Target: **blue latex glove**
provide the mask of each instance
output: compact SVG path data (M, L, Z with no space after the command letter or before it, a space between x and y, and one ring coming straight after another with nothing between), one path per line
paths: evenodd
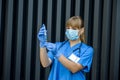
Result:
M67 53L65 49L65 51L63 50L58 50L56 54L55 55L55 56L57 59L62 55L67 58L67 57L71 55L68 51Z
M67 57L69 51L67 47L69 46L66 46L62 43L63 44L59 43L57 44L55 44L59 46L55 53L52 54L55 56L58 60L60 56L62 55L66 57ZM64 46L61 46L62 45Z
M44 24L43 24L40 29L37 35L37 37L40 42L40 47L45 47L45 44L47 40L47 31Z
M48 42L45 43L46 48L50 51L55 51L56 47L56 44Z
M64 55L64 50L61 49L63 48L60 49L53 53L54 55L57 59L62 55Z
M62 55L63 55L63 52L60 51L59 50L55 56L57 59Z

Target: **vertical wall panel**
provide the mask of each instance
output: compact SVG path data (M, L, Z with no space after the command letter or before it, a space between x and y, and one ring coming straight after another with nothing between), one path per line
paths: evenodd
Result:
M2 72L1 74L2 70L2 65L3 61L2 63L3 59L2 57L4 56L2 56L3 54L2 55L3 49L2 51L3 47L2 49L3 43L2 44L3 40L3 36L2 38L3 34L3 30L2 27L3 29L2 24L2 0L0 0L0 80L2 76Z
M90 5L91 4L89 4L91 0L85 0L85 4L84 9L85 9L84 14L84 23L85 29L86 33L85 31L86 36L88 36L88 32L89 20L89 14L90 8L89 10ZM88 41L88 37L86 37L87 42Z
M120 29L120 21L119 23L120 19L120 7L119 3L120 5L120 0L113 0L113 6L112 10L113 8L112 14L113 12L112 17L112 27L111 42L111 47L110 54L111 52L110 57L110 66L109 71L110 69L109 73L110 71L109 75L110 73L109 78L111 80L119 80L119 77L120 73L119 75L120 64L119 63L120 59L119 54L120 56L120 47L119 49L120 45L120 39L119 35Z
M31 53L32 55L31 50L32 50L31 46L32 40L32 35L31 37L32 33L32 24L33 16L32 18L33 14L33 0L28 0L28 13L27 17L28 15L27 19L28 17L27 22L27 33L25 34L27 34L26 38L27 36L26 49L26 58L25 71L25 80L30 80L30 67L31 69L30 63L32 62L30 62L32 58L31 57Z
M102 43L101 58L101 80L109 80L108 76L109 72L108 70L109 68L109 56L108 56L110 52L110 40L107 39L110 39L111 33L110 34L111 30L111 23L112 17L111 16L111 12L112 4L111 6L112 1L110 0L104 0L103 4L104 2L103 7L103 20L102 24L103 22L102 29Z
M95 0L94 5L94 16L93 20L94 18L93 29L93 40L94 54L92 68L92 76L91 80L100 80L100 64L101 66L100 61L100 59L101 55L100 57L101 51L101 36L102 30L101 32L102 26L102 20L101 15L102 17L101 13L102 15L102 5L101 0Z
M87 37L86 38L86 42L90 45L92 45L93 41L92 43L92 37L93 29L92 31L93 23L93 19L94 11L93 13L94 9L93 11L94 5L94 1L92 0L85 0L84 9L84 23L85 29L86 33L85 31ZM90 37L90 35L91 35L91 36Z
M11 53L12 46L11 48L12 44L12 28L13 24L12 26L13 20L13 0L7 0L6 7L6 11L5 16L6 14L5 20L6 18L5 23L5 27L4 25L5 29L5 33L4 34L5 37L4 41L5 39L4 44L4 52L3 56L4 54L3 63L3 80L9 80L10 79L10 75L11 69L10 71L11 67L11 58L12 54L11 56L12 51Z
M5 19L6 21L5 17L6 7L5 9L6 1L5 0L3 1L1 0L1 11L0 15L1 13L0 22L1 20L0 25L0 30L1 28L0 33L0 79L3 79L3 59L4 53L3 55L4 49L4 43L5 39L4 41L5 34L4 36L5 24Z
M80 0L76 0L75 5L75 15L80 15Z
M1 24L2 20L2 16L1 18L2 14L2 0L0 0L0 65L2 65L2 26ZM0 66L0 72L2 72L2 66ZM0 73L0 78L1 80L2 73Z
M17 39L16 46L17 44L16 49L16 57L15 70L15 80L20 80L21 64L21 58L22 50L21 52L22 48L22 29L23 21L22 23L23 17L23 0L19 0L18 3L18 14L17 27L17 34L16 32L17 36Z
M71 4L71 0L66 0L66 20L68 20L70 16L70 12L71 6L70 8Z
M2 26L1 26L1 20L2 19L1 16L2 16L2 0L0 0L0 38L3 35L1 34ZM1 42L1 39L0 39L0 42ZM2 50L0 49L0 51ZM0 47L0 48L2 48Z
M49 29L48 33L47 31L48 35L48 41L51 41L51 37L52 29L52 10L55 12L56 11L52 9L52 4L53 3L52 0L48 0L48 4L47 13L47 29Z
M61 30L61 15L62 17L61 12L62 4L62 0L57 0L57 7L56 20L56 41L60 41L61 35L60 36L61 32L60 34Z
M80 16L83 18L86 32L87 42L89 45L93 46L94 50L93 65L92 63L91 71L88 73L86 75L87 80L118 80L120 79L119 75L120 67L120 39L119 35L120 27L119 20L120 22L120 4L120 0L0 0L0 79L3 80L47 80L50 71L50 67L46 68L44 68L41 66L39 54L39 42L37 38L37 34L41 25L44 23L46 25L48 34L48 41L54 42L58 41L62 41L66 39L65 34L65 22L72 16L77 15L75 16Z

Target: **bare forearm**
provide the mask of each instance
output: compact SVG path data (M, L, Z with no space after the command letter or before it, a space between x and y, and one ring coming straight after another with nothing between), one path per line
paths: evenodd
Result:
M74 73L84 68L83 67L83 66L77 63L75 63L69 60L62 55L61 55L59 59L60 62L73 73Z
M46 67L50 65L50 62L51 64L49 57L48 59L46 48L40 48L40 60L43 67Z

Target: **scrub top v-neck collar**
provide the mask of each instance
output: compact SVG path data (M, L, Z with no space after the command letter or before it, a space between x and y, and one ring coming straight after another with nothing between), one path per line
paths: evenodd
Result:
M70 41L68 41L69 47L69 48L73 50L80 47L80 44L83 42L80 42L72 46L70 46Z

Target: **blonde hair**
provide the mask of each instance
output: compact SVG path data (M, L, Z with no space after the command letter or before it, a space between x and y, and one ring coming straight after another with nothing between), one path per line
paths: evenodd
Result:
M84 28L84 24L82 18L79 16L74 16L70 18L66 21L66 27L71 26L72 28L76 28L79 29ZM86 42L85 39L85 30L80 36L80 40L85 43Z

